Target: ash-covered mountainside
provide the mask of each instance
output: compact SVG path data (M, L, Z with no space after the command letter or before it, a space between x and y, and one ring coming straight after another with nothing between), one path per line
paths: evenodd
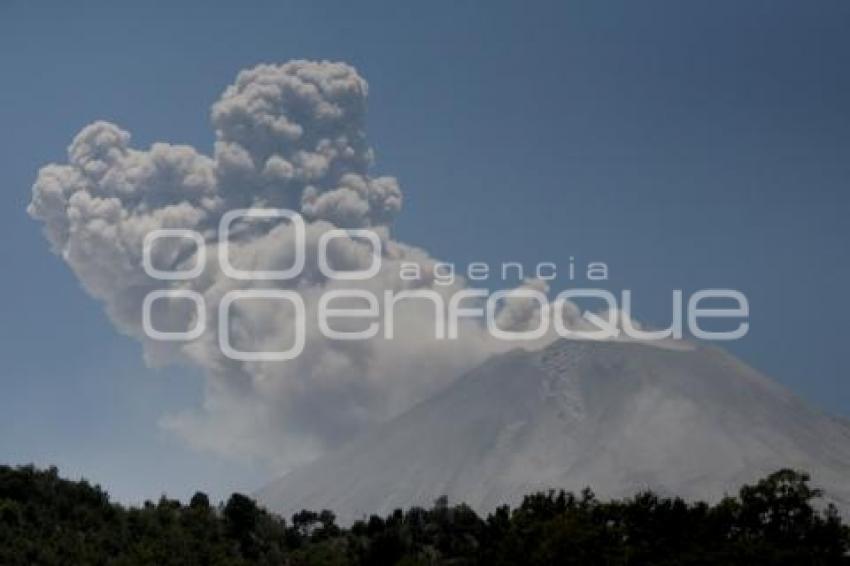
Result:
M458 379L446 390L336 451L286 475L256 494L267 507L287 515L302 508L334 510L343 521L414 505L428 505L443 494L485 513L504 503L517 504L524 494L540 489L561 488L577 491L587 486L603 497L629 496L645 488L689 498L716 500L743 484L784 466L809 471L815 483L846 513L850 508L850 428L843 422L811 408L781 386L715 346L696 345L686 348L664 348L635 343L561 340L539 351L516 350L493 358Z

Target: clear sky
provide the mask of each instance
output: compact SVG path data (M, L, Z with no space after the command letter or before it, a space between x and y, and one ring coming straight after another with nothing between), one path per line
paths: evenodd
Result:
M138 148L160 140L212 149L209 107L242 67L301 58L341 60L353 64L369 83L369 136L377 154L377 171L398 176L406 198L395 234L450 262L605 260L611 268L610 288L635 290L637 319L664 324L670 290L718 286L742 289L751 302L751 332L729 349L811 402L839 415L850 416L850 385L846 371L848 250L850 239L850 5L846 2L430 2L426 3L284 2L217 3L205 2L4 2L0 2L0 252L2 258L0 338L0 462L56 464L68 474L90 476L123 500L137 500L165 493L185 497L198 487L219 496L232 489L252 490L268 479L267 471L250 463L227 462L191 451L156 425L161 415L201 403L203 380L188 368L146 369L139 344L119 335L60 258L51 254L37 224L25 212L38 167L63 160L66 146L82 126L103 118L129 129Z

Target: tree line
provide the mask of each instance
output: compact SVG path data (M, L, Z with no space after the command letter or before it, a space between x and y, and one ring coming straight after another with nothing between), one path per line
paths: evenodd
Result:
M57 469L0 466L0 565L35 565L485 565L489 566L594 564L609 565L733 565L850 564L850 531L833 505L823 505L807 474L784 468L714 504L663 497L647 491L622 500L600 501L589 489L577 494L557 490L528 494L517 508L501 507L483 518L465 504L452 505L442 497L429 508L398 509L385 516L365 517L347 528L339 527L332 511L300 511L287 520L268 512L246 495L234 494L225 502L213 505L204 493L196 493L187 504L165 497L138 507L112 503L104 490L87 482L61 479Z

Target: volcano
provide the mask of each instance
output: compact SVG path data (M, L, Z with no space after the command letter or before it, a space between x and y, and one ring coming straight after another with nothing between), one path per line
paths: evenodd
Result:
M495 356L453 382L447 389L340 448L288 474L255 494L265 506L286 516L301 509L332 509L343 522L414 505L429 506L441 495L485 513L502 504L517 504L526 493L548 489L580 490L588 486L601 498L624 497L649 488L661 494L713 501L766 474L785 466L809 472L815 485L846 514L850 507L850 424L812 408L783 387L716 346L679 342L675 348L640 343L561 340L537 351L515 350Z

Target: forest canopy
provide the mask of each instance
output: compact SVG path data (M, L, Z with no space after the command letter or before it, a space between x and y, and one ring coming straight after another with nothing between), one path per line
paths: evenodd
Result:
M290 565L397 565L712 564L848 564L850 533L834 506L822 504L806 473L782 469L715 504L689 502L644 491L624 500L599 501L589 489L577 495L559 490L529 494L517 508L503 507L483 518L464 504L451 505L442 497L429 508L398 509L386 516L367 516L345 529L337 525L332 510L302 511L287 520L268 512L247 496L235 493L225 502L213 505L206 494L198 492L186 503L164 497L135 508L112 503L104 490L87 482L62 479L56 469L0 466L0 564L218 565L263 564Z

